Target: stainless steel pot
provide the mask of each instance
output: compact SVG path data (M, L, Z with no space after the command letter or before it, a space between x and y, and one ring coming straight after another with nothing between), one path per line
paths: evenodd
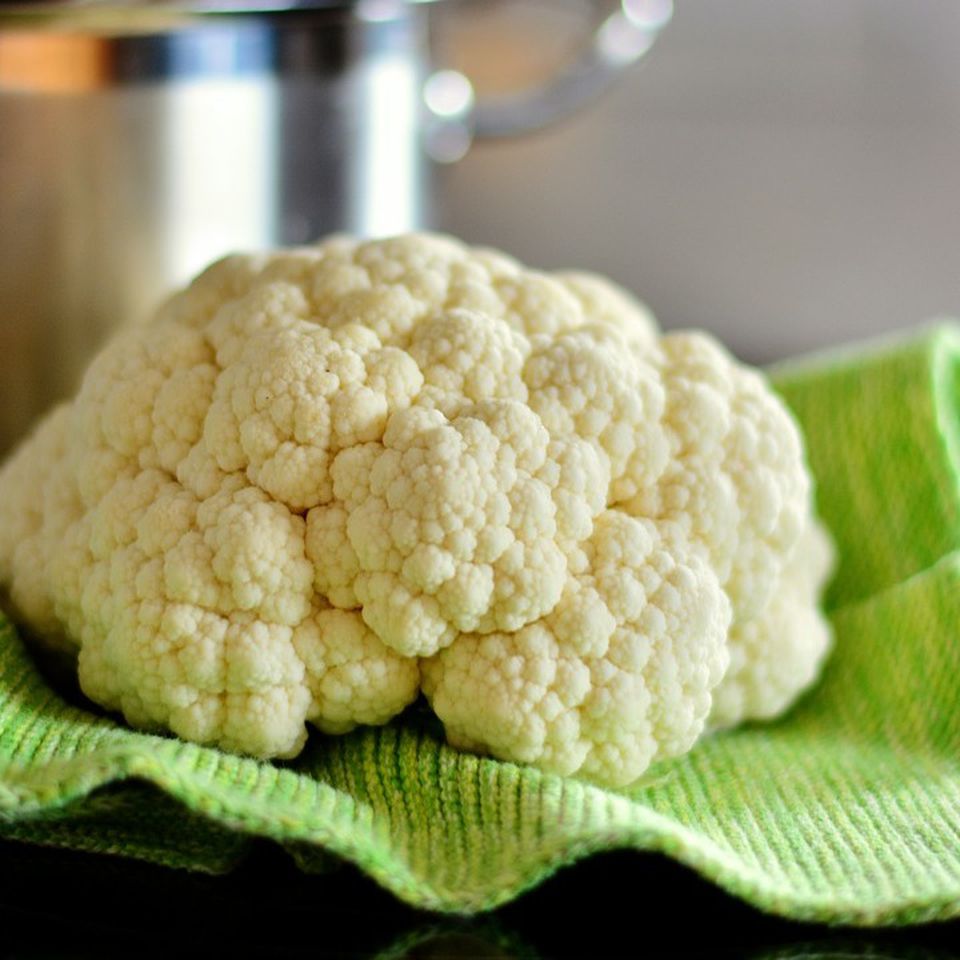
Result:
M620 69L641 57L672 13L671 0L640 0L596 3L597 29L578 59L548 85L491 103L476 103L467 77L431 66L427 38L428 3L399 0L252 0L69 0L62 2L0 2L0 450L10 446L39 412L71 391L92 353L117 324L146 317L164 293L227 251L301 243L339 229L363 235L386 235L429 225L433 161L458 159L474 136L512 135L552 122L600 91Z

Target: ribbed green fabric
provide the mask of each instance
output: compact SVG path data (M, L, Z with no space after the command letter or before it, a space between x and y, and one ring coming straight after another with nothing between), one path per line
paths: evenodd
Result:
M860 924L902 924L960 915L960 642L960 439L956 411L960 332L946 325L899 343L778 369L775 380L805 426L824 516L836 536L842 560L829 598L838 641L822 682L786 719L709 738L685 758L657 768L642 785L622 793L448 750L421 715L338 739L313 736L304 755L291 765L262 763L135 731L67 705L42 681L8 624L0 636L0 834L29 841L120 853L193 869L225 870L238 860L251 836L269 837L288 845L305 868L323 867L327 853L348 859L412 905L468 913L500 905L573 860L598 850L625 847L663 851L763 909L798 918Z

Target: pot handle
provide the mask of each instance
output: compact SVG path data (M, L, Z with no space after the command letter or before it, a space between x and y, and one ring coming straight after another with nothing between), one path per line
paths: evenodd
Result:
M490 99L475 101L469 79L457 71L440 70L428 79L424 94L428 111L448 135L437 140L438 149L430 151L440 160L459 158L470 138L502 138L538 130L570 115L605 91L622 71L642 58L673 14L673 0L600 0L594 4L598 11L598 25L578 56L553 78L539 86ZM449 136L459 125L461 136ZM450 141L453 150L444 149L444 141Z

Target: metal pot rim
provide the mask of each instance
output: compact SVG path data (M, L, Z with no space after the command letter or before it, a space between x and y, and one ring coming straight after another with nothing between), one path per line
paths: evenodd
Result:
M125 19L132 27L141 21L153 21L186 17L227 15L234 16L316 11L347 11L362 19L386 19L406 6L430 3L436 0L0 0L0 27L48 26L61 22L95 27L104 22L114 25Z

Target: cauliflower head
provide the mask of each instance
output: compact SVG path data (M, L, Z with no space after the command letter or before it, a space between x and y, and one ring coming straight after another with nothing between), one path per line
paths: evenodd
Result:
M456 746L611 785L631 784L656 760L685 753L706 730L780 712L815 678L830 638L816 601L829 569L830 542L815 521L799 429L761 375L739 364L714 340L701 333L659 334L647 310L609 282L585 273L538 273L501 254L430 234L364 242L336 236L314 247L221 259L168 301L149 325L126 329L93 361L76 398L50 414L0 471L0 578L17 616L39 640L76 652L80 685L90 698L140 726L262 757L290 757L302 749L308 722L331 734L390 720L423 692Z

